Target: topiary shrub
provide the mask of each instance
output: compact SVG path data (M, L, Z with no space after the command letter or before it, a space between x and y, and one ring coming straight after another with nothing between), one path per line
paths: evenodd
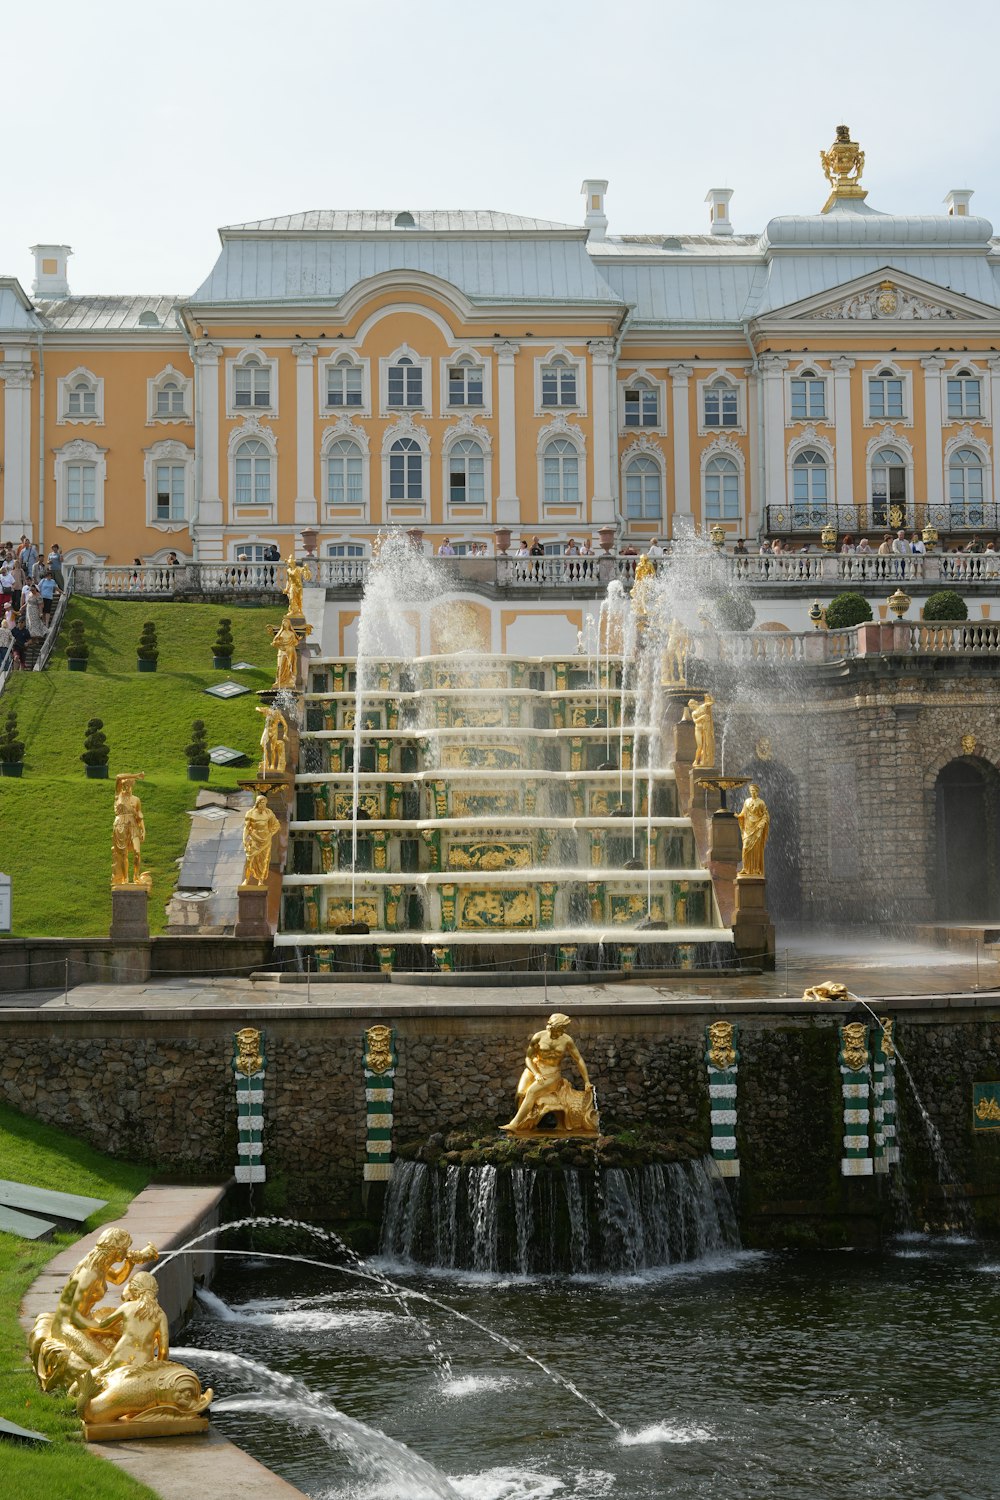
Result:
M110 753L106 738L103 732L103 720L93 717L87 724L84 741L84 750L80 757L85 765L88 777L98 778L107 777L107 765Z
M836 596L826 608L826 621L828 629L842 629L872 621L872 609L867 599L858 593L846 592Z
M213 664L218 668L228 669L231 665L234 647L234 643L230 619L224 617L219 619L216 638L212 648L213 656Z
M68 636L65 649L65 654L70 661L85 662L89 656L89 647L85 638L85 628L82 620L76 617L68 627Z
M158 643L156 627L154 622L148 621L144 623L137 648L137 660L140 671L155 671L158 659Z
M953 590L940 590L930 595L925 602L923 617L924 621L941 622L960 622L968 619L968 608L963 598Z
M192 738L185 750L188 762L188 778L194 780L207 780L209 773L210 758L204 721L200 720L193 721L191 733Z
M4 775L17 777L21 775L25 744L18 737L17 713L12 710L7 716L3 730L0 730L0 766L2 766Z

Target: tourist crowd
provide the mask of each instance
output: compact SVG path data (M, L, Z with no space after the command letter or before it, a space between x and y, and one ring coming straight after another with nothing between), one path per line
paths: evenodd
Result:
M62 552L58 545L54 545L45 556L43 548L23 534L17 543L10 542L0 545L0 670L9 665L22 669L27 666L32 643L40 644L46 635L64 585Z

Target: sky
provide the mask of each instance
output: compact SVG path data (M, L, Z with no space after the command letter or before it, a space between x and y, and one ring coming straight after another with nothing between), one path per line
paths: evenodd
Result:
M1000 113L995 106L1000 7L995 0L968 0L953 13L938 0L844 0L821 6L783 0L456 0L240 0L174 0L165 7L110 0L49 0L43 10L7 0L0 11L5 146L0 205L0 274L14 274L30 289L35 242L71 244L70 285L75 292L191 292L208 274L218 251L217 226L316 208L491 208L574 223L582 222L581 180L607 177L610 232L704 232L708 187L730 186L736 232L758 232L775 214L819 211L828 192L818 158L843 121L868 154L864 178L872 207L896 213L940 213L949 187L975 188L972 210L1000 225Z

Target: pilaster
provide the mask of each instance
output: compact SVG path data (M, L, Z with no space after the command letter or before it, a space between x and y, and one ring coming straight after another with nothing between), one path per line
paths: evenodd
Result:
M611 397L614 356L614 341L610 339L599 339L591 342L589 347L592 366L593 423L594 442L592 517L594 525L614 525L616 521L615 493L616 489L613 462Z
M31 512L31 384L35 377L28 349L10 348L0 366L0 378L4 383L4 413L3 500L2 519L5 534L16 539L23 531L32 535Z
M1000 356L995 355L986 360L990 371L990 407L993 485L993 502L1000 506Z
M297 527L315 527L319 520L315 486L314 361L318 351L314 344L296 342L296 443L297 469L295 509L295 522Z
M943 417L941 373L947 361L940 355L933 355L921 360L925 378L925 428L927 489L926 500L929 505L938 506L942 504L944 495L942 439Z
M783 377L788 361L774 354L765 354L758 359L762 374L764 409L764 473L765 485L764 506L785 506L787 497L785 469L786 453L784 414L784 384Z
M195 373L195 416L198 445L197 491L198 501L193 529L195 560L219 560L222 556L223 505L219 485L219 449L220 427L219 398L219 362L222 351L221 347L206 340L196 343L193 353Z
M673 484L674 492L673 515L675 520L682 519L689 527L692 519L689 407L689 381L694 369L692 365L679 362L668 363L671 379L673 438Z
M497 388L497 402L499 433L499 491L496 504L496 523L503 525L519 524L520 520L520 506L517 494L516 445L515 360L520 348L520 343L506 339L496 345L498 371Z
M851 371L857 361L845 355L838 355L831 360L834 376L833 406L835 429L835 463L836 503L839 508L854 505L852 424L851 401Z

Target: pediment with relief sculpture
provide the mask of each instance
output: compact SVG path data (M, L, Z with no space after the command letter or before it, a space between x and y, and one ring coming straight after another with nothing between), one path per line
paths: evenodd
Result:
M959 323L1000 319L1000 310L912 277L904 277L887 269L878 274L841 285L834 293L826 292L771 311L761 317L762 322L775 318L798 322L920 323L925 322Z

